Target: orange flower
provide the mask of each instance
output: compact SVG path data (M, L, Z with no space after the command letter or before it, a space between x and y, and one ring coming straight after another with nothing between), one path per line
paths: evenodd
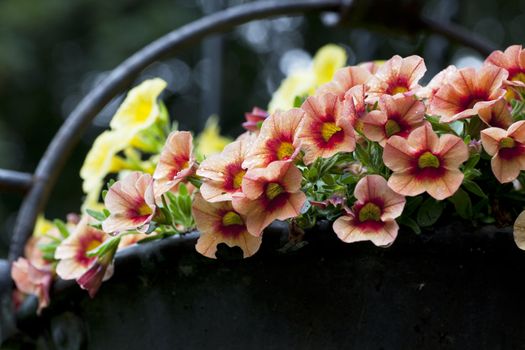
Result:
M488 128L481 131L481 138L483 146L487 153L492 156L491 165L494 174L500 183L505 183L510 182L517 178L521 170L525 170L525 121L518 121L513 124L506 130L494 127Z
M200 189L202 196L208 201L213 202L231 200L237 194L242 194L242 180L246 171L242 166L244 160L247 154L250 150L255 137L251 136L232 143L225 147L222 153L211 156L202 162L197 171L197 175L203 177L203 183Z
M192 137L191 133L184 131L174 131L169 135L166 143L160 155L160 159L153 175L154 183L154 191L156 196L159 197L163 194L171 190L180 182L189 176L193 175L195 171L195 161L192 154Z
M98 291L103 281L108 280L113 275L114 267L113 263L116 252L120 243L120 238L116 238L112 238L111 241L108 241L104 251L94 258L95 259L91 265L77 280L77 282L82 289L87 290L92 299Z
M457 68L453 65L449 65L448 67L436 74L428 84L417 92L418 98L424 98L428 99L427 103L430 103L435 94L439 89L443 85L447 84L457 71Z
M242 123L243 128L247 130L248 131L254 132L258 132L261 126L263 121L268 118L269 115L267 111L257 107L253 107L252 111L250 112L245 113L245 116L246 122Z
M406 138L413 129L422 125L424 121L425 107L423 103L417 100L412 96L404 96L395 99L388 95L382 95L379 100L379 104L380 110L371 111L367 116L362 119L363 125L363 133L369 140L379 142L383 148L389 137L396 135Z
M353 87L358 85L365 84L371 76L371 74L366 68L357 66L347 67L341 68L337 70L332 81L323 85L316 91L316 95L322 95L327 93L331 93L335 95L340 99L343 99L347 91Z
M492 52L487 58L485 62L504 69L508 72L507 84L515 86L525 87L525 51L521 45L511 45L503 52L499 50Z
M393 95L402 94L411 94L420 88L418 81L422 78L426 71L426 67L423 59L416 55L411 56L404 58L396 55L379 67L376 73L370 79L367 83L372 98L377 98L383 94Z
M19 258L17 261L13 262L11 269L11 275L18 290L23 293L35 295L38 299L39 303L37 312L40 313L42 309L48 306L50 301L49 292L52 281L52 274L50 269L38 268L33 265L25 258Z
M193 201L192 210L196 225L201 234L196 245L196 250L203 255L212 258L216 258L217 244L224 243L230 247L239 246L243 251L244 258L251 256L256 253L259 248L262 241L262 237L256 237L248 233L246 225L246 218L234 209L230 201L211 203L204 200L200 193L197 193Z
M63 241L57 248L55 252L55 258L59 260L56 269L57 274L63 279L77 279L83 275L92 265L98 259L95 257L88 257L87 253L92 250L95 249L107 239L107 234L89 225L88 217L84 216L70 236Z
M462 183L464 175L459 169L460 165L468 159L469 155L467 146L460 137L452 135L444 135L439 138L433 131L429 122L411 132L407 139L397 136L391 137L387 142L384 149L383 160L386 166L394 172L388 180L389 187L397 193L407 196L415 196L427 192L438 201L453 195Z
M368 113L367 107L369 107L365 100L366 99L367 89L366 85L357 85L346 92L344 99L345 103L347 104L346 108L349 108L350 117L351 123L354 129L360 133L364 132L363 131L363 119Z
M370 240L377 246L389 246L395 240L399 227L394 219L401 215L406 201L404 197L396 193L389 188L385 179L378 175L370 175L361 179L356 186L354 193L357 200L350 211L336 220L333 225L333 229L340 239L347 243Z
M105 232L110 233L134 230L141 232L147 232L148 225L155 215L156 209L155 200L153 192L153 180L150 175L139 172L134 172L129 174L122 180L117 181L108 191L104 201L106 207L110 212L110 216L103 221L102 227Z
M264 121L258 136L242 165L245 169L265 167L273 161L282 160L293 160L297 155L300 150L300 143L297 137L299 130L299 125L303 117L303 110L296 108L285 111L277 111Z
M351 105L340 102L335 94L328 93L323 95L309 97L303 104L301 109L305 111L305 116L302 123L301 132L299 136L305 155L303 159L305 164L310 164L319 157L326 158L330 157L339 152L352 152L355 148L355 139L354 130L351 124L351 119L353 118Z
M361 67L365 69L372 74L375 74L378 70L384 63L386 61L382 61L381 60L377 61L369 61L358 64L358 67Z
M301 185L302 175L299 169L290 162L284 161L277 161L272 163L266 168L249 169L244 177L242 186L245 197L233 199L233 208L239 213L247 217L245 222L249 233L256 236L260 236L264 228L275 220L283 220L300 215L302 207L306 201L306 197L304 193L300 191Z
M134 245L143 239L154 236L156 233L154 232L149 234L141 233L135 233L122 235L120 241L118 248L118 251Z
M507 72L503 69L490 65L485 65L478 71L472 68L464 68L459 70L449 78L449 82L441 87L433 97L430 104L430 112L441 117L440 121L446 123L471 117L478 114L479 110L488 107L497 102L500 97L504 96L505 91L502 87L503 82L507 76Z
M506 129L512 124L513 120L510 109L510 107L507 102L504 98L500 98L500 99L490 106L479 110L478 114L481 120L486 124L490 126L499 128Z

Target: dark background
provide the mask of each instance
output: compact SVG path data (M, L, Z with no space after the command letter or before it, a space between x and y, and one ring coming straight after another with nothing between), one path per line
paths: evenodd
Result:
M71 110L109 71L131 54L158 37L209 12L250 1L234 0L159 0L155 1L123 0L45 0L2 0L0 4L0 168L32 172L57 129ZM395 54L403 55L418 54L425 58L428 70L425 80L449 64L477 66L485 58L472 50L451 44L441 36L413 33L402 33L383 23L373 23L374 18L362 18L345 27L325 26L331 17L317 16L292 17L252 22L224 35L221 40L185 49L177 56L155 64L146 70L140 78L159 76L168 81L169 87L164 97L173 118L179 122L180 128L199 131L210 113L219 113L224 133L234 137L241 132L240 124L244 113L255 105L265 107L287 71L295 65L307 64L313 53L322 45L332 42L346 46L350 64L375 59L386 59ZM455 22L488 39L501 49L511 44L522 44L524 39L525 1L446 0L424 2L422 12L437 20ZM52 219L79 210L82 196L78 172L92 141L106 126L118 104L117 99L100 114L69 161L47 208L46 216ZM0 199L0 258L5 255L21 196L2 193ZM377 5L374 9L379 16L389 16L389 10ZM409 11L400 17L402 23L411 21ZM396 1L399 6L414 7L406 1Z

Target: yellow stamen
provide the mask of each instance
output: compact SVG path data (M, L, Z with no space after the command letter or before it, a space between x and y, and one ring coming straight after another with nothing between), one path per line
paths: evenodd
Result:
M233 180L233 186L236 190L237 189L241 187L243 178L246 173L246 171L244 170L240 170L234 175Z
M295 150L295 148L292 143L288 142L281 142L277 151L277 156L279 160L280 160L291 157L293 154Z
M400 126L399 125L396 121L392 120L388 120L385 125L385 132L387 136L387 137L391 137L391 136L396 134L400 132L401 130Z
M327 123L323 123L321 131L322 136L325 142L329 141L333 135L342 130L342 129L332 122L325 122Z
M354 126L355 130L359 132L359 133L363 133L364 124L362 120L361 119L357 119Z
M514 148L515 146L515 140L509 137L504 137L506 138L501 139L499 143L499 147L500 149L509 148Z
M285 191L284 190L284 189L280 184L276 183L269 183L266 188L266 189L265 193L268 199L272 200Z
M229 211L224 215L222 219L222 223L224 226L239 225L243 225L244 223L240 215L235 212L231 211Z
M430 167L435 168L439 168L440 164L440 162L438 158L433 154L432 153L427 151L419 157L418 162L418 167L422 169Z
M143 203L137 210L137 214L140 216L144 216L152 214L153 211L152 210L146 203Z
M398 86L394 87L391 91L392 91L392 95L394 95L399 93L403 93L408 91L408 88L404 86Z
M92 240L88 245L86 249L86 252L88 252L95 249L99 246L100 246L102 242L98 240Z
M521 72L516 74L511 78L511 81L518 81L525 82L525 73Z
M380 207L373 203L369 202L366 204L360 209L359 214L359 221L364 222L369 220L374 221L380 221L381 214L381 210Z

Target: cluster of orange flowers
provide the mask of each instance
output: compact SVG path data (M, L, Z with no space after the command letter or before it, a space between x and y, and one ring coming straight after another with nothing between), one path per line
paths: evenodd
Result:
M512 109L521 102L525 84L525 51L518 45L491 54L480 69L448 67L438 74L425 87L418 84L427 70L420 56L401 57L395 56L382 64L369 63L338 69L331 81L321 86L310 96L299 96L300 104L295 108L277 111L270 115L258 108L246 115L247 121L242 125L248 130L218 154L213 155L198 163L194 156L192 134L184 131L174 131L169 135L153 175L135 171L113 184L105 196L105 208L110 212L98 228L90 226L86 217L74 229L83 233L69 236L56 250L55 257L59 262L55 270L61 278L75 278L82 286L94 293L103 279L110 277L112 256L108 261L86 255L95 240L99 246L110 234L115 236L132 231L141 238L155 230L153 224L166 221L166 194L177 190L182 182L192 191L192 213L200 236L195 249L203 255L214 259L219 243L240 247L247 258L259 250L264 229L275 220L295 220L317 207L333 207L339 213L333 224L334 233L344 242L371 241L378 246L389 246L395 239L399 229L396 219L402 215L407 198L426 193L438 201L454 196L464 181L464 163L485 151L490 157L493 174L500 183L513 182L525 168L525 124ZM339 166L337 175L353 177L347 188L319 201L310 197L305 189L305 171L310 171L321 162L345 153L349 161ZM44 271L23 260L14 264L13 276L20 290L39 295L47 304L50 279ZM363 163L357 153L372 146L379 150L382 171Z

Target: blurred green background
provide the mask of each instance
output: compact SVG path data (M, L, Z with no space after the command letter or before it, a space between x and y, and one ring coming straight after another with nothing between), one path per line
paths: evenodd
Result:
M159 0L155 1L125 0L45 0L2 0L0 4L0 168L32 172L57 129L81 98L97 85L109 71L131 54L153 40L182 25L213 11L247 2L240 0ZM419 54L425 58L428 70L425 80L450 63L460 66L478 66L484 58L474 51L451 43L439 35L399 32L387 24L374 22L374 18L358 18L350 26L332 27L325 25L333 21L333 16L290 17L252 22L206 43L187 48L178 55L149 67L138 80L158 75L168 81L169 87L164 97L173 118L179 121L180 128L199 131L210 113L219 113L224 133L234 137L241 132L240 124L244 112L255 106L265 107L284 75L295 68L309 64L312 54L322 45L332 42L344 45L347 50L350 64L368 60L389 58L394 54L406 55ZM455 22L490 40L499 48L524 43L525 1L513 1L445 0L441 1L398 1L394 4L410 9L421 6L422 12L436 20ZM107 125L119 102L118 98L99 115L69 161L47 208L46 217L63 217L69 212L78 211L82 199L81 184L78 172L91 142ZM2 193L0 199L0 257L5 256L20 199L19 195ZM377 6L372 9L380 17L389 16L388 9ZM410 21L408 12L400 18L401 22Z

